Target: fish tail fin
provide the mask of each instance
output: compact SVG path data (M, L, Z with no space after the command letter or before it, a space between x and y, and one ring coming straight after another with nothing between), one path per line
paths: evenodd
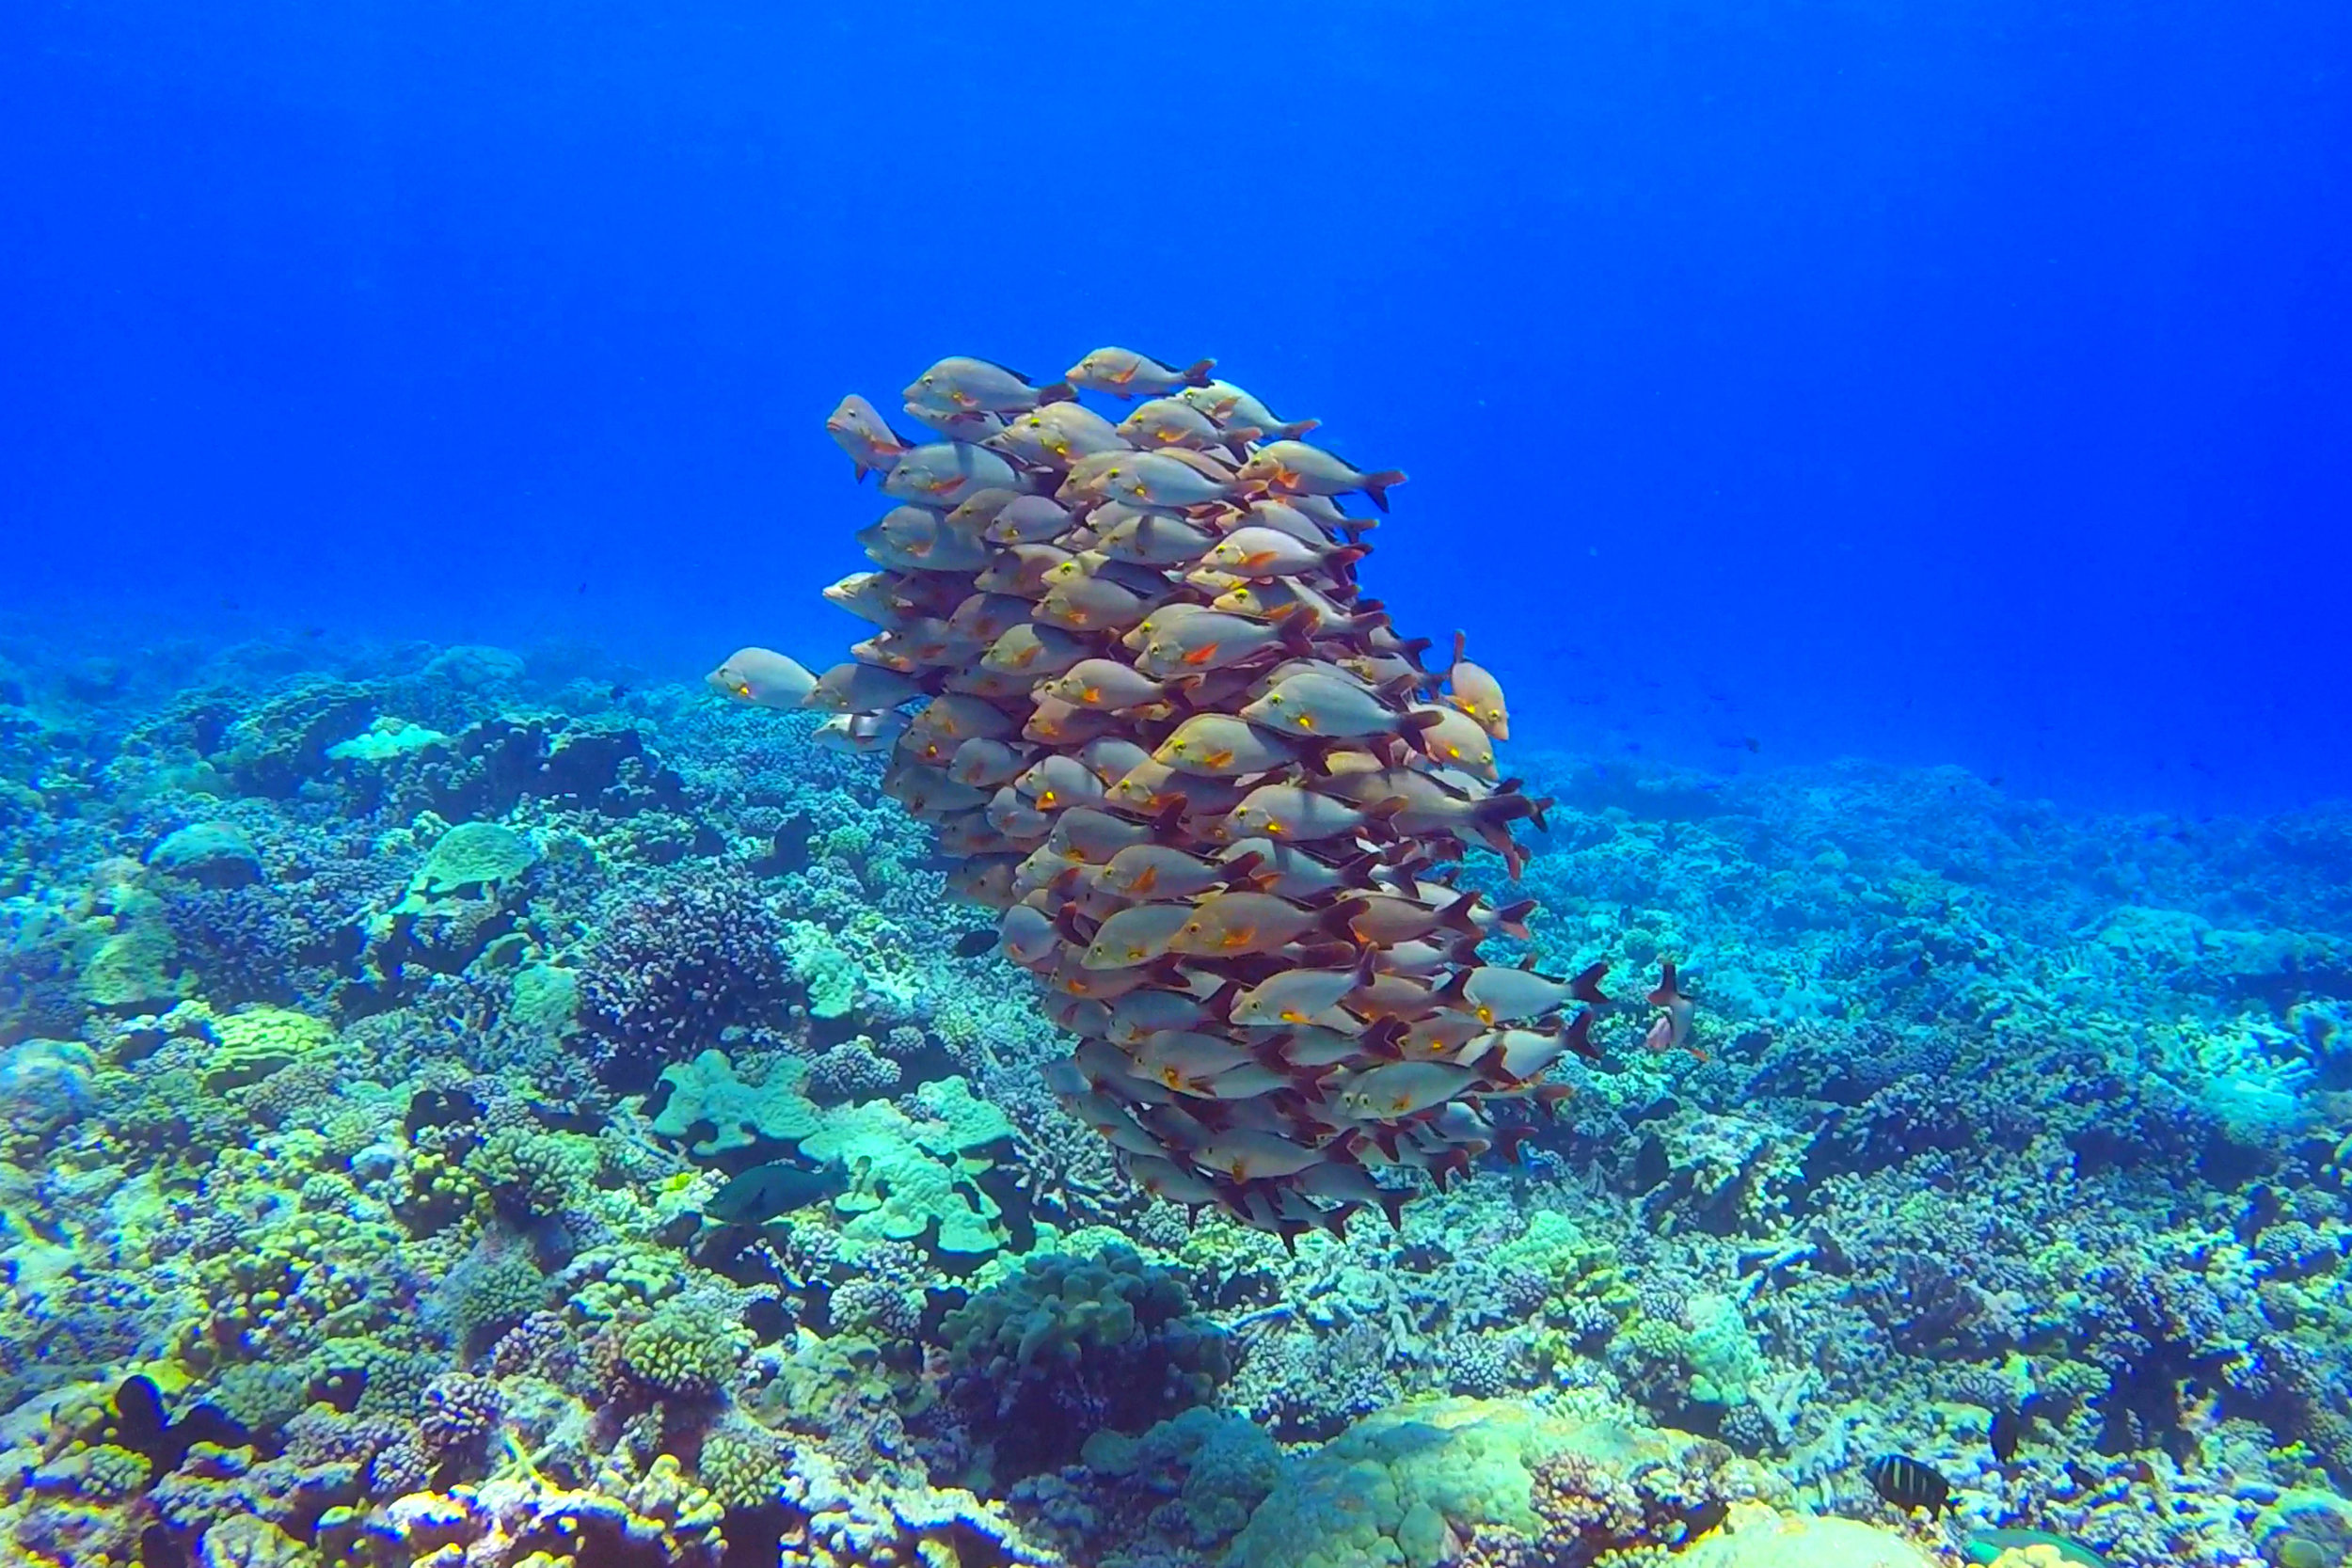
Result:
M1367 850L1333 867L1344 885L1356 888L1368 888L1374 885L1373 870L1380 863L1380 851Z
M1520 942L1532 942L1532 934L1525 921L1537 906L1537 899L1526 898L1497 910L1494 916L1494 927Z
M1276 425L1266 433L1282 439L1296 439L1320 427L1322 422L1316 419L1308 419Z
M1212 1015L1220 1020L1229 1020L1232 1004L1246 990L1238 979L1228 978L1201 1004Z
M1387 495L1389 489L1406 481L1407 476L1403 470L1385 470L1363 477L1360 487L1377 509L1385 513L1390 510Z
M1570 982L1571 994L1577 999L1596 1006L1607 1006L1611 1001L1599 987L1610 966L1606 959L1596 962L1575 975Z
M1332 551L1325 557L1324 565L1335 569L1343 569L1373 553L1373 546L1358 543L1351 544Z
M1398 642L1395 652L1416 669L1427 673L1422 662L1422 655L1434 645L1432 640L1427 638L1414 638Z
M869 474L875 471L871 467L861 463L853 463L854 476L854 482L862 484Z
M1407 1194L1383 1189L1378 1201L1394 1232L1401 1234L1403 1210Z
M1440 1194L1448 1190L1449 1177L1458 1180L1467 1180L1470 1172L1471 1157L1467 1149L1457 1146L1446 1149L1444 1153L1429 1158L1427 1167Z
M1568 1048L1585 1059L1597 1061L1603 1059L1603 1053L1591 1038L1591 1032L1595 1012L1589 1009L1579 1013L1568 1025L1563 1037Z
M1398 721L1398 734L1411 745L1434 761L1438 760L1431 748L1428 733L1443 722L1443 714L1434 708L1403 714Z
M1657 1006L1670 1006L1684 1000L1677 988L1677 966L1674 959L1661 961L1661 976L1660 985L1645 998L1649 1005Z
M1305 612L1302 604L1284 605L1277 613L1281 645L1286 652L1295 657L1314 657L1313 641L1316 626L1316 616Z
M1250 850L1227 863L1229 868L1222 884L1230 891L1247 887L1253 888L1258 885L1264 858L1259 851Z
M1537 1104L1549 1114L1554 1120L1558 1120L1558 1107L1574 1094L1574 1086L1565 1083L1547 1082L1536 1086L1534 1097Z
M1218 436L1218 443L1224 447L1238 460L1246 461L1248 455L1247 449L1249 443L1262 438L1265 433L1256 426L1245 425L1225 428Z
M1185 841L1183 821L1189 804L1181 798L1169 801L1154 814L1150 824L1153 842L1167 846L1180 846Z
M1077 392L1069 381L1063 380L1039 389L1038 404L1041 405L1057 403L1076 401Z
M1504 1164L1509 1164L1518 1163L1523 1146L1532 1134L1532 1128L1526 1123L1512 1121L1496 1127L1495 1149Z
M1397 1018L1388 1017L1380 1020L1367 1028L1358 1038L1359 1047L1368 1054L1386 1059L1398 1060L1403 1058L1402 1042L1406 1030L1404 1022Z
M1213 358L1201 358L1180 372L1181 378L1185 384L1196 387L1205 387L1211 380L1216 362Z
M1441 925L1470 936L1481 936L1484 932L1474 917L1480 898L1479 893L1472 891L1460 894L1438 911L1438 918Z
M1336 939L1347 941L1352 944L1355 940L1352 923L1361 911L1360 901L1349 899L1339 899L1322 911L1316 923L1317 928ZM1353 957L1353 948L1351 944L1351 961Z

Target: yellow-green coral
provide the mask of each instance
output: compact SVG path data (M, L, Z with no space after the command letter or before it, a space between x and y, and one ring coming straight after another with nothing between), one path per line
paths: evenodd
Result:
M675 1303L659 1308L648 1318L624 1331L620 1345L620 1363L628 1375L655 1393L702 1399L717 1393L734 1375L742 1355L731 1324L715 1312Z
M464 1167L504 1203L532 1215L552 1214L573 1205L596 1180L602 1159L596 1139L577 1132L550 1132L526 1126L509 1125L497 1128L464 1160Z

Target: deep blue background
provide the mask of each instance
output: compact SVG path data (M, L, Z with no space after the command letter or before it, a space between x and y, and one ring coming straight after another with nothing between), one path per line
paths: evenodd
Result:
M264 3L215 7L28 2L0 10L0 498L8 605L62 599L181 627L292 619L502 641L582 628L681 673L748 640L828 657L853 631L813 595L859 562L847 534L875 513L818 423L842 390L887 394L941 352L977 352L1047 376L1105 341L1183 359L1201 353L1359 463L1412 470L1366 577L1421 630L1468 626L1536 738L1748 765L1836 752L1965 764L2025 789L2191 810L2346 793L2352 749L2344 685L2352 474L2352 10L2334 0L2229 4L1335 3L1199 12L1162 6Z

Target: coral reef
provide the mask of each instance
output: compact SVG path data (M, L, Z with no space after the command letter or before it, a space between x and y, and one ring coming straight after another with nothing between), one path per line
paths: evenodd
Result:
M2352 813L2328 807L2245 821L2105 816L2012 799L1960 773L1850 764L1705 779L1663 768L1539 756L1529 787L1559 801L1525 871L1541 967L1691 958L1697 1054L1615 1049L1609 1071L1559 1070L1574 1097L1458 1180L1382 1172L1407 1205L1281 1242L1143 1190L1040 1078L1066 1046L947 895L927 829L872 796L880 762L810 745L811 721L755 713L559 648L448 649L324 638L183 649L112 679L75 672L99 647L72 628L0 626L0 1551L8 1562L364 1565L675 1563L1247 1568L1332 1560L1511 1568L1999 1563L2000 1568L2296 1568L2345 1562L2352 1530ZM1952 1486L1942 1514L1905 1514L1872 1491L1864 1466L1890 1451L1933 1465ZM806 1201L736 1221L715 1212L731 1181L780 1164Z

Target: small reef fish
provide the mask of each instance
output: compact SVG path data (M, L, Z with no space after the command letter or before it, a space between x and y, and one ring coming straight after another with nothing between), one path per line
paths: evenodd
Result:
M882 482L883 492L898 499L944 509L956 506L980 491L992 488L1023 489L1018 474L1002 457L979 445L952 441L915 447L902 452Z
M1068 400L1073 388L1059 384L1041 388L1031 385L1028 377L985 359L957 356L939 359L903 390L907 403L952 410L981 410L996 413L1023 413L1045 403Z
M1302 540L1286 530L1253 525L1242 527L1224 535L1201 559L1210 564L1246 578L1282 578L1343 567L1370 552L1361 546L1334 546Z
M1256 438L1262 432L1251 426L1221 427L1200 409L1182 398L1167 397L1149 400L1117 424L1118 433L1132 445L1144 451L1172 445L1201 451L1223 448L1232 451L1237 460L1246 456L1246 443Z
M1240 388L1221 380L1212 380L1182 388L1174 394L1222 429L1244 427L1256 431L1254 438L1295 439L1319 427L1320 421L1312 419L1295 421L1281 421L1265 404Z
M893 431L879 411L865 398L852 394L846 396L826 420L826 430L852 460L856 478L861 483L868 472L888 472L912 447Z
M1509 739L1508 705L1500 682L1484 668L1469 661L1465 657L1466 634L1456 631L1454 641L1454 657L1446 676L1449 689L1442 699L1471 718L1495 740Z
M1279 498L1311 495L1330 497L1361 492L1383 513L1389 510L1387 491L1407 479L1402 470L1361 471L1332 453L1300 441L1285 440L1260 446L1235 477L1244 483L1258 486Z
M1644 1037L1644 1047L1655 1053L1688 1050L1702 1062L1706 1056L1690 1044L1695 1014L1695 1001L1679 990L1676 963L1667 960L1661 964L1661 983L1645 998L1649 1006L1661 1010Z
M1909 1511L1925 1510L1931 1515L1938 1515L1949 1501L1950 1481L1931 1466L1907 1455L1892 1453L1876 1457L1865 1466L1865 1477L1881 1497L1896 1507Z
M1132 450L1111 422L1077 403L1056 403L1017 417L981 444L999 455L1042 467L1071 468L1089 457L1126 452Z
M1164 396L1189 387L1206 387L1216 361L1204 358L1178 371L1153 358L1124 348L1107 347L1092 350L1065 373L1065 379L1073 387L1125 398Z
M862 663L849 662L834 666L816 679L799 705L827 712L876 713L898 706L927 694L927 687L912 676Z
M812 743L822 749L858 754L886 751L894 746L908 725L907 716L898 709L881 713L836 713L820 722L812 736Z
M1568 980L1557 980L1527 970L1498 966L1482 966L1463 972L1458 982L1462 1007L1486 1024L1516 1022L1556 1011L1574 1002L1605 1006L1608 1000L1598 987L1608 965L1597 962Z
M713 689L737 701L763 707L791 709L803 706L817 684L817 677L792 657L760 647L745 647L731 655L705 678Z

